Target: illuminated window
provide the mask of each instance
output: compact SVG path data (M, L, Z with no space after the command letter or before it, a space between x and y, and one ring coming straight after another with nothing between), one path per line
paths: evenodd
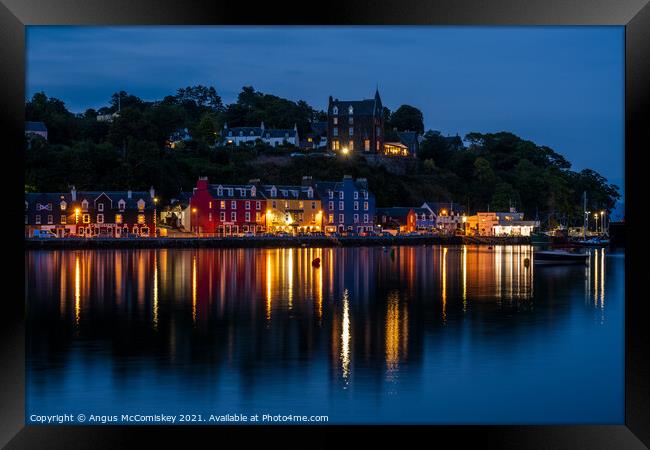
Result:
M104 223L104 214L98 214L97 217L97 223Z
M140 224L144 224L145 222L145 215L143 214L138 214L137 219L137 223Z
M355 141L351 140L349 142L349 150L352 151L354 150L354 142Z
M333 214L329 214L328 217L328 223L333 223L334 221L334 216Z
M332 143L332 150L339 150L340 148L340 144L338 140L333 140Z
M212 214L210 211L208 214L208 220L211 221L212 221Z
M369 205L368 202L364 202L364 210L368 211L367 210L369 209Z
M303 201L299 201L299 209L303 209L304 208L304 204Z
M116 214L115 217L115 223L118 224L122 224L123 222L123 218L122 214Z
M364 150L366 151L370 151L370 141L369 139L365 139L364 142Z
M378 139L376 142L376 151L380 151L380 143Z
M137 206L139 211L143 211L145 206L145 204L144 200L140 199L139 201L138 199Z
M213 202L209 201L209 209L212 209L212 203Z
M311 143L312 141L313 143L313 139L310 137L308 137L307 140L307 142Z
M89 224L90 222L90 214L83 214L82 216L82 220L84 224Z
M125 209L125 202L124 200L120 200L118 203L118 207L120 211L124 211Z
M84 199L81 204L82 206L82 210L87 211L88 207L88 201Z
M65 201L61 201L60 205L60 209L63 211L65 211L67 207L67 203Z
M220 209L225 209L226 207L226 202L224 201L220 201Z

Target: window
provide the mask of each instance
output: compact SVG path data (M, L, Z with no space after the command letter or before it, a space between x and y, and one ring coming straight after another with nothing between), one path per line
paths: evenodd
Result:
M115 217L115 223L118 224L122 224L123 222L123 218L122 214L116 214Z
M97 214L97 223L104 223L104 214Z
M354 223L358 223L359 221L359 214L354 214Z
M334 216L333 214L329 214L328 217L328 223L333 223L334 221Z
M334 137L338 136L338 127L334 127L333 130L333 136L336 136Z
M349 127L349 136L353 136L354 134L354 127Z
M220 209L225 209L226 207L226 202L224 201L220 201Z
M67 207L67 203L65 201L61 201L60 205L60 209L63 211L65 211Z
M245 204L245 208L246 210L250 210L250 201L246 201Z
M143 211L144 210L145 204L144 200L140 199L139 199L137 203L137 206L139 211Z
M370 141L369 139L365 139L364 142L364 149L366 152L370 151Z
M236 209L236 201L231 201L231 209Z
M378 139L376 142L376 151L379 152L380 150L380 142Z
M364 214L364 223L368 223L369 221L369 216L368 214Z
M341 191L339 193L339 199L344 199L344 193L345 192Z
M329 201L328 204L328 208L329 210L333 210L334 208L334 203L333 201Z
M304 209L304 205L303 201L299 201L299 209Z
M355 141L351 140L349 142L349 150L352 151L354 150L354 142Z
M208 220L211 221L212 221L212 214L210 211L208 214Z
M343 201L339 201L339 208L337 209L341 210L344 210L344 203Z
M237 213L233 211L232 213L231 211L231 219L232 221L236 221Z
M274 187L273 187L270 192L272 197L276 197L277 195L277 189ZM274 208L275 206L275 201L274 203Z
M209 201L209 209L212 209L212 203L213 202Z
M351 115L348 120L348 124L351 125L354 123L353 117Z
M340 144L338 140L333 140L332 143L332 150L339 150L340 148Z
M98 206L98 211L103 212L104 210L104 204L102 203L100 203L96 206Z
M311 209L316 209L316 202L311 202Z
M250 222L251 218L251 216L250 212L246 212L245 215L245 220L246 222Z
M82 209L83 211L87 211L88 207L88 201L84 199L81 204L82 205Z
M48 215L48 219L47 220L48 224L52 224L53 222L53 217L52 215Z
M220 221L223 221L221 222L225 221L225 219L226 213L224 212L220 212Z
M381 136L381 130L379 126L377 127L376 128L376 135L377 137Z
M137 219L137 223L140 224L145 224L145 215L143 214L138 214Z
M28 224L28 215L25 215L25 224Z
M368 197L368 191L364 191L364 197L367 201Z
M120 200L118 203L118 207L120 211L124 211L125 209L125 202L124 200Z
M229 196L233 196L233 188L228 188L228 194Z
M344 214L339 214L339 223L344 223Z
M330 200L331 199L332 199L334 195L334 194L333 190L329 190L328 192Z
M357 211L359 210L359 203L360 202L356 201L354 203L354 210Z
M262 202L258 201L256 203L256 210L261 210L261 203Z
M350 105L348 109L348 114L351 115L355 112L354 111L352 105Z
M355 191L354 194L354 198L355 200L358 199L359 196L358 193L359 195L358 191Z
M217 192L218 196L223 196L223 189L222 187L218 187Z
M89 224L90 222L90 214L83 214L82 219L83 223L85 224Z
M334 117L333 120L333 124L336 125L338 124L338 117Z
M313 190L310 186L310 188L308 188L307 193L308 198L313 198Z
M332 111L334 115L338 115L338 108L339 107L335 106L333 107L333 111Z
M369 208L369 204L368 202L364 202L364 209L366 212Z

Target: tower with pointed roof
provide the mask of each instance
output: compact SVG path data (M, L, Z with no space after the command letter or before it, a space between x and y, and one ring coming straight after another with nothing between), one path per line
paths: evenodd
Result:
M341 100L330 96L328 103L328 137L329 149L333 152L341 154L362 153L368 154L379 153L383 150L384 136L383 107L377 86L374 98L361 100Z

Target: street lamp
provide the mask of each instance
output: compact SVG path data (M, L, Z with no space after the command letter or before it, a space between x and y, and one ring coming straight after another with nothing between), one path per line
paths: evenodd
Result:
M198 216L197 212L197 208L192 208L192 213L194 214L196 221L195 229L196 231L197 236L199 232Z
M598 219L599 215L596 211L596 213L594 213L595 223L595 230L597 234L598 232Z

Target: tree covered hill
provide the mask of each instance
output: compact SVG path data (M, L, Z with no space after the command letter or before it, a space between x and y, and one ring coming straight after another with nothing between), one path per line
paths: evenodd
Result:
M550 148L533 143L508 132L486 133L469 133L465 138L444 136L438 131L426 130L417 160L410 162L406 173L399 175L389 168L370 164L362 155L343 158L306 157L288 157L294 148L272 149L259 145L250 148L232 149L215 147L216 139L225 121L231 126L256 125L263 120L268 127L290 128L297 124L301 135L308 131L312 122L326 119L325 112L316 110L303 101L295 102L244 87L235 103L225 106L213 87L195 86L181 89L159 101L147 102L125 92L115 93L106 107L77 114L69 112L62 101L37 92L26 105L26 120L45 122L48 128L48 142L32 138L26 148L26 191L67 191L72 184L79 189L146 189L153 184L164 200L173 197L181 190L190 191L199 175L208 175L213 182L244 183L253 177L269 183L300 183L303 175L310 175L317 179L339 179L345 174L367 178L380 206L419 205L424 201L456 201L472 210L505 210L512 204L529 216L572 224L582 223L582 192L587 191L590 210L611 210L620 196L617 188L593 170L572 171L570 162ZM387 140L397 130L424 130L422 112L409 105L403 105L393 112L385 108ZM169 135L179 128L188 128L194 139L181 149L167 149L164 144ZM97 115L113 113L119 110L120 114L112 123L96 121Z

